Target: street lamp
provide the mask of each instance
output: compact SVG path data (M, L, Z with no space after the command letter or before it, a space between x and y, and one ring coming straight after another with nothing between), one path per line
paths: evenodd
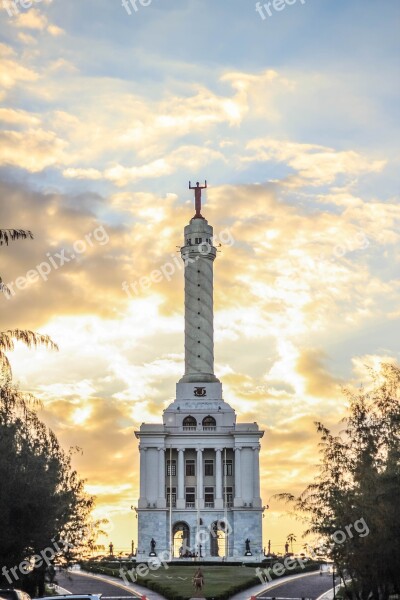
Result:
M333 600L336 600L336 591L335 578L336 574L335 569L335 564L333 563L332 567L332 571L333 589Z

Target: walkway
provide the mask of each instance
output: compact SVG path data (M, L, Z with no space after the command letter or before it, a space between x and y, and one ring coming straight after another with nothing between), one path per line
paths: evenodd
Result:
M57 573L56 579L59 585L74 594L101 594L107 599L118 600L132 598L141 598L145 596L147 600L165 600L165 598L159 594L136 584L125 584L112 577L100 575L94 575L77 571L69 571L66 573Z
M282 577L269 583L261 584L233 596L230 600L249 600L253 595L259 600L269 597L284 598L288 600L292 598L308 598L314 600L318 598L332 587L332 579L331 575L312 572L298 575Z

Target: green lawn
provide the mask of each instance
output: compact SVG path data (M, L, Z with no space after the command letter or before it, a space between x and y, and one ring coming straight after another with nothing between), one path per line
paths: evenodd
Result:
M242 585L244 589L260 582L256 576L254 568L238 566L225 566L217 565L202 567L205 583L202 593L206 598L215 598L225 593L227 598L237 590L237 585ZM169 591L172 591L171 600L176 595L186 599L191 598L194 594L192 579L197 568L195 564L192 566L171 566L167 569L161 568L154 572L150 573L148 577L139 579L138 583L142 582L150 588L153 582L157 582L157 589L167 597L170 596Z
M249 588L260 583L255 567L234 566L219 565L213 565L201 566L205 581L205 586L202 592L204 597L210 600L229 600L235 593ZM174 564L166 568L162 565L156 570L149 570L146 576L137 576L137 583L162 594L169 600L187 600L194 595L192 579L198 566L195 562L189 565L178 565ZM119 569L115 567L115 563L98 563L88 562L82 563L82 568L88 571L111 576L120 577ZM320 568L318 563L310 562L303 570L299 567L286 573L292 575L301 572L306 572ZM125 574L126 579L130 581L129 572ZM124 568L129 569L135 566L131 565ZM277 578L273 574L272 579ZM141 566L146 568L146 564Z

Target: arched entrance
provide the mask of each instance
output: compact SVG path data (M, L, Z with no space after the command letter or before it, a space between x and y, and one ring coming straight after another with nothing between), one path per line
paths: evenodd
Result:
M181 553L185 554L185 552L189 550L190 546L190 531L189 527L187 523L182 521L176 522L173 527L173 557L180 557Z
M223 557L227 556L227 535L226 526L223 521L217 521L211 524L210 539L210 553L212 557Z

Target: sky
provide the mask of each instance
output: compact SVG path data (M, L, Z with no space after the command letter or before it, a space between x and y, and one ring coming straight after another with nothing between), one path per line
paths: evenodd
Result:
M209 180L203 213L222 243L215 265L215 305L216 373L223 383L225 400L235 408L239 422L257 421L264 432L261 456L262 497L268 509L263 520L265 547L270 538L273 550L282 552L287 534L297 533L296 549L301 549L303 528L272 495L282 492L300 493L313 478L318 460L318 439L313 422L321 421L338 432L347 408L342 386L356 387L368 381L368 366L378 366L382 360L399 360L400 285L399 232L399 46L400 4L395 0L300 0L258 8L251 0L146 0L124 8L119 0L37 0L25 8L18 3L0 7L2 69L0 76L0 227L31 228L35 240L15 242L0 250L0 274L13 290L10 298L0 297L0 329L25 328L49 334L59 346L59 353L18 347L11 357L15 381L42 399L41 417L55 432L65 448L79 446L73 462L97 499L97 514L109 516L108 538L120 550L136 539L136 520L130 507L137 504L139 468L136 432L142 422L160 422L162 410L174 399L175 383L183 375L183 273L178 254L184 227L193 215L193 201L187 182ZM160 282L151 273L163 269Z

